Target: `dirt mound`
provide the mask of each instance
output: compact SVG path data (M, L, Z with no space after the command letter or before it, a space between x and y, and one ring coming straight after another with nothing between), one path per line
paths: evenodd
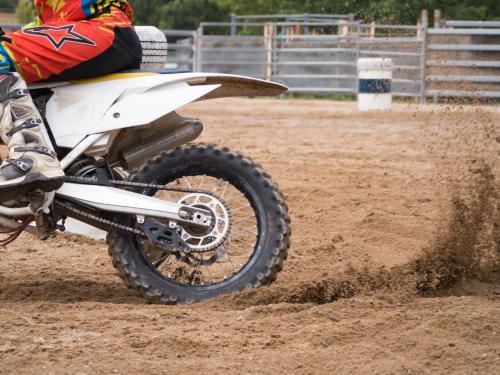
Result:
M436 192L446 216L443 226L439 229L428 247L424 248L423 255L414 262L414 269L418 276L417 291L424 292L446 288L467 279L490 280L500 268L500 183L498 174L500 165L500 148L496 139L500 131L499 125L490 112L484 110L480 107L468 108L474 112L474 117L463 116L463 107L449 106L439 120L425 123L421 131L427 139L427 147L434 164Z
M472 120L463 117L463 107L449 106L436 120L431 117L420 127L421 135L425 142L425 147L433 162L436 193L441 211L440 224L428 245L423 248L421 254L405 264L388 269L384 266L374 269L368 266L357 268L349 266L347 270L334 277L257 290L251 290L235 296L226 297L226 301L243 307L281 303L308 303L325 304L364 293L387 291L409 295L435 293L471 280L486 281L497 280L500 275L500 191L497 171L500 164L500 151L498 147L498 128L489 113L477 108L475 112L476 118ZM309 254L322 253L326 250L334 250L336 240L332 243L309 249Z
M451 215L445 230L439 232L429 248L424 249L424 255L414 262L414 269L418 278L416 287L419 292L426 292L446 288L468 279L488 280L494 277L500 266L500 212L498 187L490 166L473 164L470 169L472 174L471 183L463 196L460 192L454 192L451 201Z

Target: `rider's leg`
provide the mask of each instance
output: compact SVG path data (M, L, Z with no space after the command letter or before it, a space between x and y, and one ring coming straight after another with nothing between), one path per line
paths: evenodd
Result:
M9 158L0 166L0 195L18 191L25 192L35 188L45 191L57 190L64 182L64 173L51 146L45 131L43 121L30 95L25 82L18 73L0 73L0 136L9 149Z

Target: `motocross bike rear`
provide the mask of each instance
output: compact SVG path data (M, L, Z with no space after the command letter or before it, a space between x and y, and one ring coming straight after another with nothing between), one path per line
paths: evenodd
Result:
M79 81L31 86L31 93L45 121L49 138L66 173L66 182L56 193L46 193L36 190L14 197L0 198L0 224L2 231L11 235L2 243L6 244L25 231L42 240L65 228L66 218L72 218L107 232L107 240L113 264L126 284L151 301L161 303L181 303L198 301L248 288L271 284L281 269L290 245L290 220L284 196L268 174L249 158L224 147L193 143L204 129L201 120L178 115L177 110L194 101L234 96L276 96L287 90L284 86L266 81L231 75L196 73L174 73L162 70L125 72Z

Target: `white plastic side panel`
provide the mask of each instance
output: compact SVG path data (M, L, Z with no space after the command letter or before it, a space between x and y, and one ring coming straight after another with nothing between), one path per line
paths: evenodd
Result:
M97 132L102 132L134 126L149 124L160 117L196 100L201 97L218 88L221 85L191 86L184 82L177 82L171 84L158 87L140 94L127 95L110 108L106 113L103 118L92 131Z
M54 94L47 104L46 116L58 145L64 147L72 148L88 135L93 133L96 128L112 105L123 95L138 94L169 81L166 77L159 75L154 75L83 84L75 84L59 87L53 89Z
M274 83L246 77L209 73L157 74L138 73L130 76L126 74L117 74L98 80L86 80L70 85L53 88L54 94L48 102L46 116L58 145L62 147L73 148L89 135L129 127L145 125L191 102L201 99L230 96L254 96L277 95L286 91L286 87Z

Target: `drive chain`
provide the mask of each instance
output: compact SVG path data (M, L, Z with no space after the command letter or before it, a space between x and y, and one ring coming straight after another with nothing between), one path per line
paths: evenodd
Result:
M215 197L214 193L210 191L199 189L188 188L184 188L168 185L147 184L147 183L134 182L115 180L109 180L105 182L117 186L134 187L145 188L175 192L190 193L204 194L209 195ZM96 178L91 178L70 176L66 176L65 181L72 183L89 184L103 186L107 186L104 184Z

